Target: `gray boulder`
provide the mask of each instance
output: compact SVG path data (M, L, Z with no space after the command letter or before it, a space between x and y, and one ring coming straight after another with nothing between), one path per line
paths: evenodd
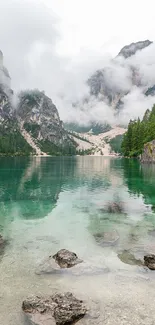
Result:
M79 259L77 255L73 252L71 252L65 249L62 249L56 253L53 257L53 258L58 265L62 268L69 268L74 266L78 264L84 262L80 259Z
M99 267L95 265L92 261L84 261L78 258L76 254L65 249L58 251L54 256L50 256L43 260L37 268L35 273L38 275L43 274L63 274L77 276L83 275L102 274L109 271L107 267L104 265Z
M153 140L149 142L145 144L144 143L144 147L143 152L140 158L141 163L155 163L155 140Z
M86 314L87 309L82 300L78 300L78 299L74 297L72 293L67 292L63 294L55 294L51 296L47 297L40 297L38 296L30 297L23 301L22 308L31 325L59 325L72 324L76 322Z
M148 254L150 255L145 255L144 258L144 264L151 270L155 270L155 255L153 254Z

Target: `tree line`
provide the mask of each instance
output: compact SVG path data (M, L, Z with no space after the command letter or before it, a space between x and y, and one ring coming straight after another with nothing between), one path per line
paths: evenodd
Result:
M129 157L135 157L139 156L142 152L144 147L144 144L155 139L155 104L152 109L152 110L147 109L142 120L139 119L135 120L130 120L127 131L124 136L123 139L121 147L122 152L124 156Z

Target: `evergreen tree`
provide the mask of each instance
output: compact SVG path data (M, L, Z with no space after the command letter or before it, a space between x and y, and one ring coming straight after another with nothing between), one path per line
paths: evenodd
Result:
M122 145L122 151L124 155L124 156L131 157L135 157L139 156L142 152L144 147L144 144L155 139L155 104L150 112L150 110L146 111L142 120L141 122L139 118L138 119L134 121L130 120L127 131L123 138Z

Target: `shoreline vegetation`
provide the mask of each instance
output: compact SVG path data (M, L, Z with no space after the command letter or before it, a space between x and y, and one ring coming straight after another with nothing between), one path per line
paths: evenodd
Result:
M19 156L35 156L39 157L46 156L86 156L114 156L112 157L120 156L121 152L121 145L123 134L125 133L126 129L119 127L115 127L109 131L96 135L89 133L81 133L69 132L70 140L72 145L66 144L66 146L59 146L55 144L48 140L39 140L33 137L31 132L25 131L24 136L18 132L18 128L16 126L16 131L14 135L14 139L12 139L10 133L6 133L0 140L0 157L5 156L10 156L14 157ZM17 138L17 132L19 136Z
M145 149L146 145L150 143L151 141L155 139L155 105L154 105L151 110L147 109L144 115L142 120L140 120L140 118L134 120L130 120L127 131L124 136L123 139L121 147L122 153L124 157L133 158L138 158L140 159Z

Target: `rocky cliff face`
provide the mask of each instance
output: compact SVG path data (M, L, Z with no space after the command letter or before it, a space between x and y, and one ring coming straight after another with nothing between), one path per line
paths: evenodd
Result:
M149 142L144 145L144 149L140 159L142 163L155 163L155 140L154 140L150 142Z
M12 106L12 102L11 89L10 91L10 95L8 92L8 88L6 91L4 87L0 87L0 155L28 155L33 152L32 148L27 142L21 134L20 130L16 116L15 111Z
M11 101L11 97L6 92L2 84L0 87L0 121L1 125L6 119L12 119L13 117L13 111Z
M105 69L96 71L88 80L88 82L87 82L90 89L90 95L92 95L96 97L98 97L99 101L101 101L103 100L109 104L114 108L118 108L117 107L122 96L125 95L126 91L120 92L119 85L119 81L118 83L118 87L114 87L113 84L109 82L111 80L112 82L113 75L113 71L111 67L106 67Z
M63 127L56 107L53 103L51 99L47 97L44 93L37 90L33 90L23 91L19 94L19 98L17 107L13 107L12 102L13 91L11 89L9 73L3 65L3 56L1 51L0 54L0 154L30 154L30 153L39 155L54 154L71 154L76 152L76 145L67 132Z
M48 151L56 150L56 147L63 151L75 146L75 145L63 127L61 122L59 116L56 106L53 104L52 100L48 97L42 92L38 90L32 90L26 91L21 92L19 96L19 100L17 112L17 117L19 122L35 141L37 145L46 151L48 146Z

